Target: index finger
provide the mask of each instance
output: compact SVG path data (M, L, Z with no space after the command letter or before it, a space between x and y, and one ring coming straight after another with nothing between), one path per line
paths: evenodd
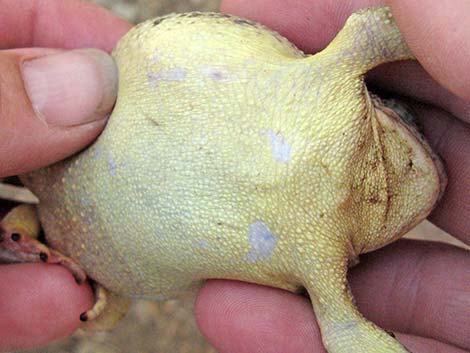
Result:
M24 47L49 47L69 49L74 48L92 47L108 51L112 50L119 38L128 31L131 25L103 8L86 1L72 0L52 0L48 1L32 0L23 1L11 0L0 0L0 49Z
M413 52L429 73L451 91L466 100L470 101L470 87L468 70L470 66L468 58L470 54L470 2L466 0L457 0L446 2L438 2L407 0L389 0L390 5L402 33Z

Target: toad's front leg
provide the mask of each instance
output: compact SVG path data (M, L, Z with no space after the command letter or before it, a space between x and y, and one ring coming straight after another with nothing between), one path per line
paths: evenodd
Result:
M86 280L86 274L80 266L67 257L48 247L38 239L40 232L40 226L35 207L31 205L24 204L11 209L0 222L0 263L45 262L43 263L61 264L70 270L79 284Z
M35 207L31 205L23 204L10 210L3 218L0 222L0 264L15 263L23 263L40 262L54 264L59 264L69 269L76 279L77 283L82 283L87 280L87 276L85 272L77 263L41 242L39 238L41 228L37 215ZM129 299L107 292L104 288L97 284L93 284L95 296L95 304L91 309L83 313L80 317L81 321L87 322L86 328L93 330L100 330L114 327L126 312L130 302Z

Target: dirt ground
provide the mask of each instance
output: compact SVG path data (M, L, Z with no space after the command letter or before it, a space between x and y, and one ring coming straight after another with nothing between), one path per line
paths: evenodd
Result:
M129 313L116 329L110 332L92 334L79 332L70 338L57 342L39 350L30 351L22 353L90 353L94 352L103 353L215 353L215 350L210 347L199 334L192 315L192 298L188 297L178 301L171 301L164 303L158 303L146 301L138 301L132 307ZM110 9L122 17L132 22L136 23L148 18L172 12L179 12L196 10L201 11L216 11L220 0L93 0L97 3ZM455 240L425 221L408 236L415 238L420 238L424 235L429 239L442 240L461 245Z

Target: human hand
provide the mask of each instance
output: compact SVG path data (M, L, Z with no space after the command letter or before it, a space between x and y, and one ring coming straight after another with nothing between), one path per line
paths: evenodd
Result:
M102 129L115 101L117 77L113 62L105 53L97 50L67 51L56 49L39 49L43 47L69 49L91 47L109 51L130 25L91 3L76 0L34 1L0 0L0 49L0 81L0 173L0 177L22 173L60 160L78 151L95 139ZM9 351L40 346L52 340L71 334L80 324L79 315L92 306L93 298L89 285L77 285L68 270L59 266L40 264L2 265L0 271L0 351Z
M415 62L398 63L387 65L371 72L369 78L372 83L384 89L406 97L423 125L425 135L435 150L444 160L449 181L445 195L430 218L435 224L470 245L470 142L470 31L470 4L466 1L439 2L404 0L389 0L389 5L406 40L425 70ZM371 320L390 331L398 332L397 337L413 352L438 352L455 353L470 350L470 273L470 258L468 252L445 244L402 240L377 252L361 257L362 264L351 270L349 280L360 310ZM220 353L325 352L310 304L306 298L279 290L243 283L224 281L209 281L200 292L195 309L198 322L203 333ZM346 2L331 0L303 0L293 1L271 0L224 0L221 10L263 23L283 34L307 52L312 53L324 48L339 30L348 16L359 8L385 4L379 0L361 0Z

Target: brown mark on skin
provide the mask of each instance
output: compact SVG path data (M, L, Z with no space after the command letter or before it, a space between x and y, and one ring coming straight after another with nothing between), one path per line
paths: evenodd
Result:
M322 168L325 172L327 175L331 177L332 175L332 174L329 168L326 164L321 161L320 160L320 164Z
M353 196L354 192L351 192L341 203L340 202L339 209L348 211L349 210L353 209L354 203L354 201ZM352 191L354 191L353 189Z
M391 207L391 196L390 183L389 176L387 172L387 168L385 166L385 175L384 173L386 189L387 196L387 200L385 204L384 215L384 224L387 223L390 215Z
M372 196L368 199L369 203L373 204L377 204L380 201L378 197L376 196L378 195L373 195L375 196Z
M388 220L390 215L391 205L391 196L390 183L388 171L391 169L389 164L386 158L386 150L384 147L384 137L387 132L381 124L378 124L377 133L378 141L377 139L378 152L381 158L380 159L384 173L383 175L385 183L387 195L387 200L384 206L385 207L384 211L383 220L384 225ZM378 167L378 164L375 166ZM384 112L381 113L385 114Z

